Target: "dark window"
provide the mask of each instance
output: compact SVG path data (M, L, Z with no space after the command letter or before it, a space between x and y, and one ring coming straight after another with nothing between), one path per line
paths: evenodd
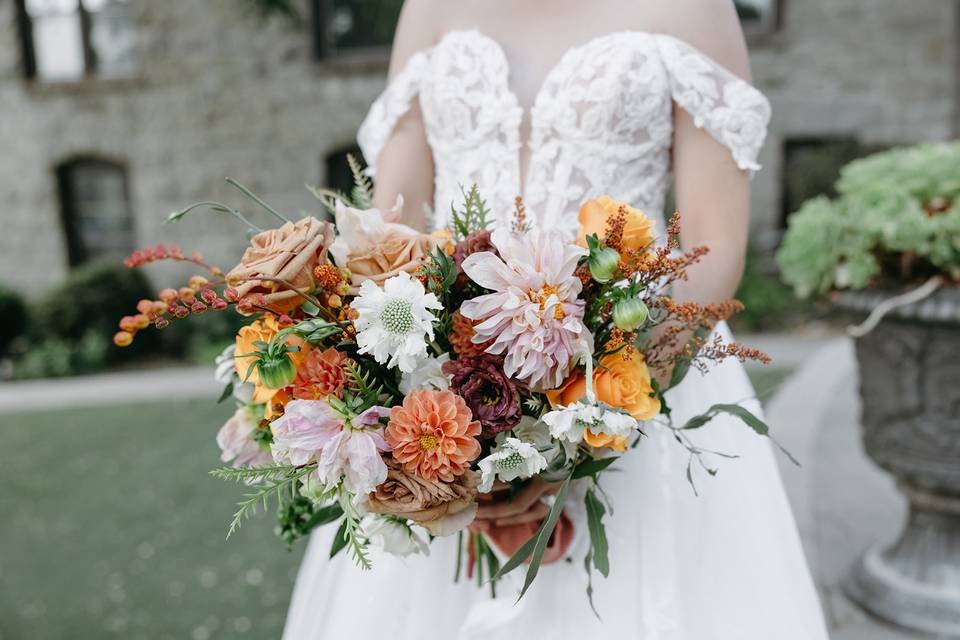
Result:
M781 0L735 0L735 6L745 33L770 33L775 31L780 27L781 13Z
M76 266L94 258L107 257L120 258L132 252L134 245L132 214L130 209L125 168L119 164L96 159L79 159L62 164L57 170L58 193L60 197L63 227L66 235L70 266Z
M348 153L362 163L362 154L359 147L353 146L352 147L340 149L327 155L324 161L326 174L325 185L334 190L349 195L354 187L354 180L347 159Z
M134 28L128 0L16 0L23 52L24 70L27 77L48 81L75 81L90 76L111 78L131 76L136 70Z
M312 0L315 49L318 58L328 58L336 56L344 56L385 55L391 44L402 4L402 0Z
M781 229L785 229L788 216L798 210L805 201L820 195L831 197L836 195L835 184L839 177L841 168L853 160L883 149L881 145L865 145L853 138L794 138L784 141Z

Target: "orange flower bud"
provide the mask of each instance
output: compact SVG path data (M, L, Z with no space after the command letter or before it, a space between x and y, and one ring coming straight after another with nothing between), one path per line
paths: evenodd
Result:
M152 310L153 306L153 301L148 299L141 299L136 306L137 311L141 314L147 314Z
M156 317L162 316L168 309L168 304L164 301L159 300L154 302L152 313L153 316Z
M113 340L114 344L119 347L126 347L130 345L133 340L133 335L129 332L125 331L121 331L114 334Z
M342 300L339 295L333 294L328 297L328 303L330 307L335 309L342 306Z
M178 294L183 301L188 302L195 298L196 291L189 287L180 287Z
M209 304L216 300L217 296L216 292L211 289L204 289L201 293L201 298L205 303Z
M211 304L211 308L217 311L224 310L229 306L227 302L219 298L214 300Z
M145 314L138 314L132 318L137 329L146 329L150 325L150 321L149 317Z
M171 288L166 288L161 290L159 294L159 299L164 302L168 303L174 302L178 300L179 296L177 291Z
M137 331L138 327L138 323L134 316L125 316L120 319L119 324L120 329L126 332L133 333Z
M209 283L208 279L201 275L193 275L188 281L188 286L194 289L202 289Z
M209 308L202 301L197 300L193 302L190 308L190 312L199 314L204 312Z
M223 295L228 301L232 302L236 302L239 298L239 293L236 288L230 287L225 290Z
M279 317L278 322L281 327L289 326L293 324L292 318L288 314L284 314Z

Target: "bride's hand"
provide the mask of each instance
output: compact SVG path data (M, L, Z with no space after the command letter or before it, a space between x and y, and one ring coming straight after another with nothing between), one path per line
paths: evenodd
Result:
M493 527L514 525L540 521L548 515L550 508L541 498L547 495L555 495L560 488L560 484L547 482L536 476L528 483L511 499L509 495L510 484L496 482L491 493L481 497L481 502L474 522L470 528L475 531L487 531Z

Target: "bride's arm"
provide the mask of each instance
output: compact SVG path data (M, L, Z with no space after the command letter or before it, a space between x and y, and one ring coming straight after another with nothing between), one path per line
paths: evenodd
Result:
M681 217L681 245L685 250L704 245L710 248L709 254L689 271L689 280L675 285L674 296L676 300L703 303L718 302L734 296L743 271L749 227L750 205L749 176L738 168L729 150L705 131L695 126L692 117L681 108L675 106L675 125L673 155L677 204ZM750 73L744 37L732 2L725 0L697 1L698 11L684 12L683 24L678 27L682 37L740 77L749 81Z
M421 114L419 98L415 97L409 111L400 119L378 158L374 194L375 205L382 209L392 208L398 194L404 197L404 221L418 229L425 228L424 204L432 204L433 196L434 170L431 151L428 144ZM390 81L403 69L413 54L432 45L435 39L436 2L429 0L408 0L404 4L397 27L391 57L389 75Z

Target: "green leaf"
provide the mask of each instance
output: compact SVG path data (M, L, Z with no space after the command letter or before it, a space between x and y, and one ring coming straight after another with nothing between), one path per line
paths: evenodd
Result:
M338 519L343 515L343 511L339 504L334 503L316 510L307 523L306 528L308 530L328 524Z
M617 456L612 456L604 458L594 458L585 460L576 466L572 475L572 479L578 479L590 476L594 476L605 469L618 460Z
M217 401L217 405L223 402L231 396L234 390L234 385L232 381L225 386L223 391Z
M313 303L306 299L300 306L304 313L310 316L316 316L320 312L320 308Z
M571 480L569 476L562 484L549 514L535 535L531 559L518 600L522 598L537 576L541 563L543 555L562 511L566 495Z
M599 572L606 578L609 574L608 541L602 520L606 512L605 508L592 489L587 491L585 498L588 528L591 542L593 562Z
M348 545L347 533L347 528L348 526L347 519L344 519L341 524L333 540L329 555L331 559L333 558Z
M587 576L587 580L586 593L590 607L597 619L601 619L597 611L593 599L592 572L592 550L588 549L587 553L584 559L584 566Z

